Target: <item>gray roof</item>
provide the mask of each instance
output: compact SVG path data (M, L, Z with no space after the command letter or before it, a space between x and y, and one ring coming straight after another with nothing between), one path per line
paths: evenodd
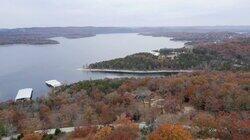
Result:
M26 89L21 89L19 90L15 99L15 101L22 99L30 99L32 96L33 89L31 88L24 88Z

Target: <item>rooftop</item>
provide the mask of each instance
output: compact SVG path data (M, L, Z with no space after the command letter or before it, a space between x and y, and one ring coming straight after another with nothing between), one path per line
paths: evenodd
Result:
M15 101L23 99L31 99L33 90L32 88L24 88L26 89L21 89L19 90L15 99Z
M59 81L55 80L49 80L44 82L49 86L54 87L58 87L62 85Z

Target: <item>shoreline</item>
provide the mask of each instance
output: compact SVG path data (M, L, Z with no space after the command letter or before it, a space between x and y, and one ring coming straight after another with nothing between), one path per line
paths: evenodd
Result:
M159 74L174 73L192 73L196 71L192 70L149 70L145 71L139 70L126 70L110 69L97 69L83 68L79 68L81 69L77 69L83 71L95 72L108 73L129 74Z

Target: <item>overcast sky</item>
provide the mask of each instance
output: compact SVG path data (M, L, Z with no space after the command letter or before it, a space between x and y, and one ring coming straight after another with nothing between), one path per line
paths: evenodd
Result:
M0 0L0 28L5 28L49 26L195 26L197 25L202 26L211 25L209 26L222 25L250 25L250 0Z

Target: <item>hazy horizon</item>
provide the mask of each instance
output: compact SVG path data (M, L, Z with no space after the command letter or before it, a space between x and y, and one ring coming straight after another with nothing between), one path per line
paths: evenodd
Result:
M250 0L211 0L207 1L201 0L188 0L190 1L182 0L154 0L156 1L148 0L128 0L124 1L118 0L73 0L75 1L67 0L60 0L60 2L56 0L18 0L2 0L0 7L0 18L2 19L0 23L0 28L11 28L34 27L82 27L86 26L105 27L164 27L197 26L250 26L250 19L248 15L250 12Z
M0 26L0 29L11 29L28 28L71 28L69 27L75 28L92 27L105 27L103 28L108 27L112 27L116 28L114 27L121 28L207 28L205 27L210 28L231 28L236 27L234 28L241 27L245 27L250 28L250 25L217 25L211 26L207 25L206 27L206 25L202 26L191 26L193 25L187 26L93 26L89 25L83 26L72 26L68 25L70 26L31 26L23 27L1 28Z

